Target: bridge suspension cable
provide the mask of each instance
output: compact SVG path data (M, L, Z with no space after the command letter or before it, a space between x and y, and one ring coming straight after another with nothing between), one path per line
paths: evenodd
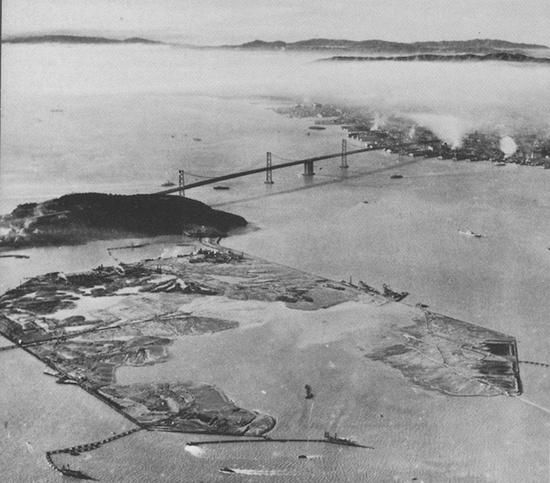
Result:
M280 156L272 153L272 157L275 158L279 159L283 161L292 162L296 162L301 161L297 159L293 159Z
M259 173L266 173L266 182L270 185L273 181L271 175L273 170L304 164L304 176L311 176L315 174L313 170L314 162L336 158L342 158L341 168L347 168L347 156L374 150L381 149L380 147L375 147L371 146L347 151L345 140L342 144L342 151L337 153L332 153L303 159L289 160L280 156L276 156L285 161L278 164L271 164L271 153L267 152L266 166L262 167L245 170L212 177L203 175L196 175L205 179L187 184L184 179L184 170L180 170L180 182L178 187L167 189L154 194L163 195L179 192L183 197L186 189L194 188L218 182Z
M203 179L211 179L217 177L217 175L213 176L200 175L192 173L191 173L186 170L185 173L185 174L189 176L198 178Z

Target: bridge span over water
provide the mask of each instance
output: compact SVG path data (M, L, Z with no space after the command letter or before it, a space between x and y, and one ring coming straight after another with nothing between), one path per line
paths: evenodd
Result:
M314 163L328 159L341 158L340 168L344 169L348 168L347 156L358 154L370 151L383 149L383 147L374 147L370 146L349 151L347 149L347 141L342 139L342 148L341 152L328 154L296 160L292 160L276 164L272 164L272 153L268 152L266 158L266 165L263 167L234 172L185 184L185 174L184 170L179 170L179 182L178 186L154 193L160 195L175 193L179 193L181 196L185 196L185 191L189 189L216 183L232 179L265 172L266 176L265 183L272 184L272 170L285 168L304 164L304 176L310 176L314 175Z

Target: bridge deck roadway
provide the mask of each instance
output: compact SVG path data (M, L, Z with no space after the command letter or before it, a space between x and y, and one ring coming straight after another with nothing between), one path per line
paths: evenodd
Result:
M191 183L184 185L183 189L188 190L188 189L216 183L222 181L250 175L265 172L269 170L275 170L307 163L312 163L318 161L340 157L343 156L341 152L314 157L277 164L273 164L270 168L266 166L249 170L236 172ZM347 151L346 156L375 150L383 148L376 148L370 147ZM178 192L182 189L179 186L154 193L160 195L169 194Z

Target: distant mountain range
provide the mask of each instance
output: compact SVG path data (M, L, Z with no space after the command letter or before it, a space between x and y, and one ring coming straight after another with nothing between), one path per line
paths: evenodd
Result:
M163 42L137 37L128 38L120 40L94 36L62 35L40 35L18 36L9 37L2 39L2 43L22 44L37 43L60 43L83 44L163 44Z
M473 61L479 62L484 61L528 62L539 63L550 63L550 58L544 57L534 57L515 52L497 52L482 55L478 54L423 54L400 56L335 56L328 58L318 60L321 61L365 61L369 62L378 61L399 61L403 62L426 61L448 62Z
M257 40L239 45L229 45L224 47L228 48L274 50L343 50L356 52L361 51L395 53L426 53L430 52L477 53L485 53L523 49L544 49L549 47L538 44L517 43L494 39L476 39L461 41L428 41L407 43L376 40L355 41L342 39L328 39L318 38L289 43L281 41L268 42Z
M289 43L282 41L269 42L257 40L238 45L226 45L215 47L201 47L189 45L170 43L170 45L176 45L199 48L217 48L259 50L321 51L338 51L393 54L423 54L427 53L452 54L486 54L506 52L510 53L528 49L548 49L546 45L522 43L517 43L495 39L477 39L461 41L430 41L406 43L380 40L370 40L356 41L341 39L328 39L318 38ZM168 43L137 37L122 39L116 39L97 36L90 36L59 34L46 34L44 35L34 35L14 36L3 38L1 43L22 44L51 43L84 44L146 44L169 45ZM430 59L425 60L451 60L449 59ZM352 60L350 59L333 59L337 60ZM465 58L455 60L469 60ZM402 60L414 60L412 59L398 59Z

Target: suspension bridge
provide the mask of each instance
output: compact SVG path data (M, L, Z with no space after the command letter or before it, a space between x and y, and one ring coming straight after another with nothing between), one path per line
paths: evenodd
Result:
M278 157L267 151L266 160L266 165L263 167L229 173L224 175L211 177L196 175L191 175L203 179L189 183L185 183L185 170L179 170L178 186L154 193L160 195L175 193L185 197L185 191L191 189L232 179L247 176L264 172L266 173L265 184L273 184L272 171L304 164L304 176L311 176L315 175L313 163L330 159L340 158L340 168L344 169L348 168L347 156L353 155L375 150L384 149L380 146L372 147L374 146L363 147L348 151L348 142L344 139L342 142L342 147L341 152L328 154L297 160L287 160L281 163L273 164L272 157Z

